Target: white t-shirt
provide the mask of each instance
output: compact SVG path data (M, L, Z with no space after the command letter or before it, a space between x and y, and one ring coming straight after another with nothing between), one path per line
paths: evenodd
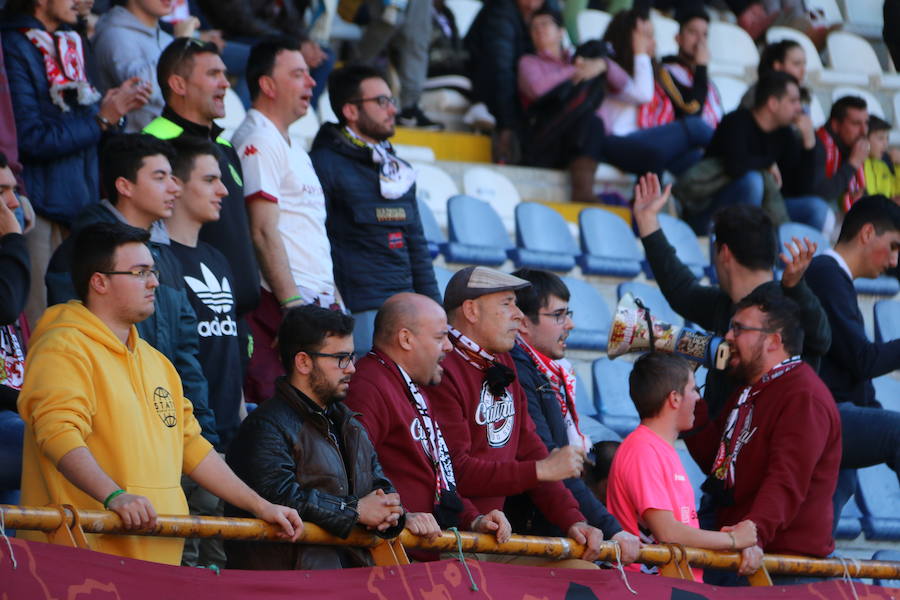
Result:
M288 258L293 279L296 285L321 295L335 296L335 288L330 246L325 227L326 213L324 193L309 156L299 145L288 143L274 124L258 110L250 109L242 123L235 132L231 140L239 155L243 171L244 193L247 202L265 201L278 203L280 212L278 226ZM264 277L261 285L271 291Z

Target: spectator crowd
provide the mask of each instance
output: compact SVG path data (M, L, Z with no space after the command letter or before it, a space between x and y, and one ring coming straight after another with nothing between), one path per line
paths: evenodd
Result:
M836 100L822 128L811 122L803 46L787 40L763 48L756 82L730 113L709 75L708 16L701 2L624 2L601 39L566 44L570 1L562 12L553 0L486 0L464 39L441 0L312 2L122 0L109 7L90 0L5 0L0 37L0 503L64 504L115 511L128 529L151 527L159 514L255 516L279 526L283 539L298 540L306 521L344 538L358 525L388 539L405 528L428 539L451 527L488 534L503 542L513 533L571 537L588 548L581 559L561 561L479 553L479 560L594 570L603 539L615 541L631 570L644 543L673 543L742 553L739 572L693 571L696 580L736 586L759 569L764 551L825 558L835 550L833 532L862 467L886 463L900 476L900 413L882 408L870 380L900 368L900 340L869 341L852 281L896 269L900 250L900 176L887 143L891 124L869 113L865 100L851 95ZM570 170L572 201L595 204L594 177L600 162L640 176L631 205L634 225L662 294L677 313L730 344L728 368L710 371L701 395L687 359L651 351L636 361L628 387L641 422L625 439L577 411L575 377L565 346L575 322L565 281L550 271L465 266L440 291L416 200L417 172L390 144L397 125L439 130L420 105L428 76L462 75L492 132L495 161ZM94 550L164 563L249 569L325 569L372 565L368 550L353 547L124 536L88 536ZM660 225L659 214L673 209L701 235L709 235L716 285L704 285L679 258ZM790 11L791 2L731 2L738 23L756 38ZM678 54L657 60L648 4L676 12ZM308 153L289 133L326 91L336 122L322 123ZM827 250L804 238L777 248L776 227L789 221L807 224L836 242ZM700 509L675 444L681 437L707 477ZM362 37L350 49L330 45L334 14L363 24ZM231 87L248 110L230 138L220 127ZM375 310L372 339L364 339L359 321ZM44 533L20 531L21 537L46 542ZM816 34L800 11L793 23ZM417 552L416 560L436 560L438 553Z

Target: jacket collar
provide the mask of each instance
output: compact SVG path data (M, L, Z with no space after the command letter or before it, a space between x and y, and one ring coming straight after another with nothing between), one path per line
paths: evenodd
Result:
M309 397L291 384L286 376L280 376L276 381L276 395L284 398L297 413L304 417L321 416L335 423L342 424L349 420L354 413L347 408L342 401L329 406L323 410Z
M166 103L161 116L171 121L182 128L188 134L192 136L205 137L215 142L224 130L214 122L210 127L188 120L178 114Z

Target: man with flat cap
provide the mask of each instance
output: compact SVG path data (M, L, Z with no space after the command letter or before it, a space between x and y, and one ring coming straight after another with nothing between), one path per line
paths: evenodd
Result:
M537 433L528 412L526 396L516 380L514 364L509 352L514 346L519 326L524 315L516 305L515 290L531 285L526 280L485 267L466 267L452 277L445 290L444 307L448 314L450 342L454 348L443 362L444 372L440 385L428 391L434 412L449 448L455 472L458 492L469 499L483 513L502 508L507 496L526 492L547 519L576 541L588 545L581 561L566 561L551 563L556 566L589 567L588 561L596 560L604 534L619 542L624 563L635 561L641 544L636 537L623 531L602 531L588 524L571 492L561 482L567 478L580 476L583 466L583 449L573 446L558 448L549 453ZM551 564L548 559L531 559L530 564Z

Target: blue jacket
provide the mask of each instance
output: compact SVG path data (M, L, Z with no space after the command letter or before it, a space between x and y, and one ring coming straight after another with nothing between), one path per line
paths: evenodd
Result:
M567 431L557 397L530 358L517 344L510 353L515 363L517 378L528 400L528 410L539 435L549 451L569 445ZM564 534L543 516L526 494L508 498L505 509L514 531L540 535L560 536ZM572 492L589 524L600 529L607 539L621 531L622 527L590 490L581 478L569 478L562 482Z
M378 309L387 298L399 292L417 292L441 302L428 247L424 235L413 186L400 199L390 200L380 196L379 168L372 159L370 149L356 146L349 142L338 125L326 122L321 128L314 141L311 157L326 198L326 228L331 245L335 281L346 306L352 313Z
M51 101L49 86L41 53L18 29L23 28L44 28L37 19L26 15L3 17L0 27L5 64L16 122L19 158L24 167L23 176L28 193L36 212L47 219L70 226L83 207L99 201L99 175L97 147L101 137L101 128L94 118L98 110L98 105L81 106L70 100L71 110L64 112Z
M167 244L151 241L148 245L156 266L160 271L160 286L156 289L155 310L151 316L136 325L139 335L172 362L182 381L184 395L192 402L194 414L201 426L203 437L216 447L220 441L217 434L214 414L209 407L207 380L197 357L199 346L196 315L185 292L180 263ZM48 266L45 278L47 289L48 306L77 298L70 274L73 241L76 233L88 225L101 222L114 223L121 220L103 204L97 204L87 208L78 218L71 235L55 251Z

